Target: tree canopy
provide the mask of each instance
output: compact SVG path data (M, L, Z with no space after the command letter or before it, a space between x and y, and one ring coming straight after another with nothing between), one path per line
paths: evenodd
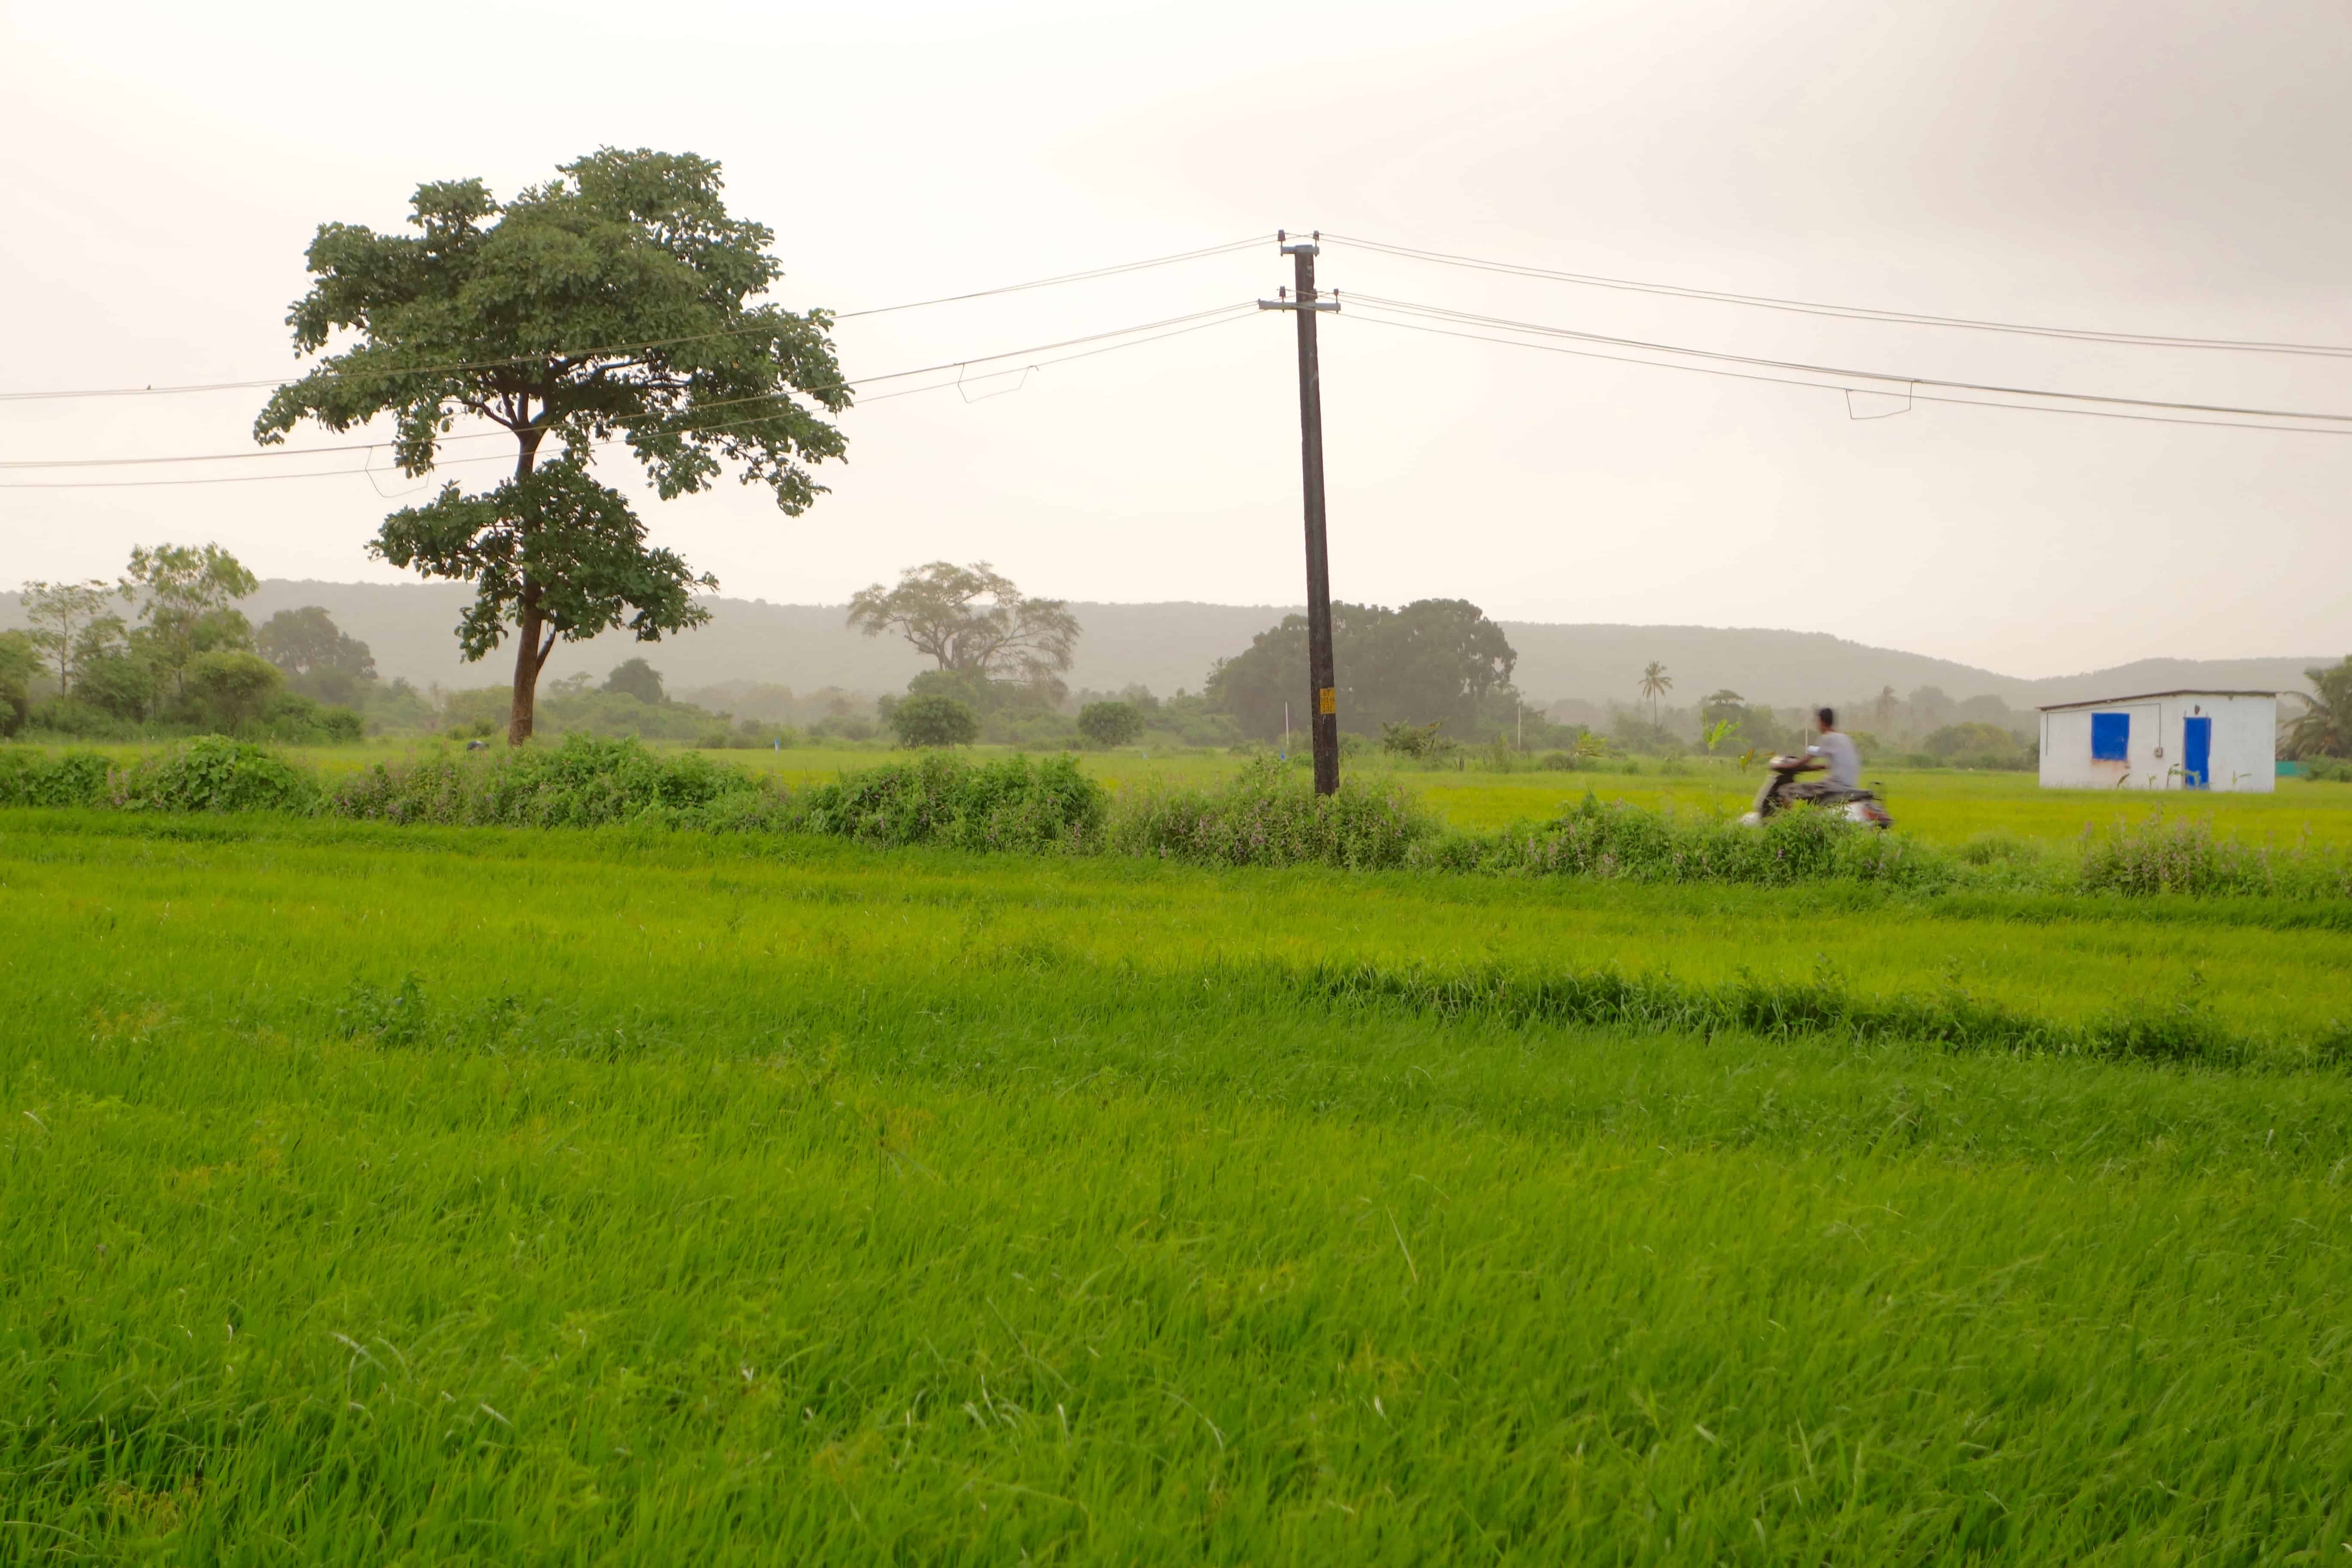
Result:
M74 656L89 626L110 613L109 603L124 591L98 578L80 582L26 581L21 587L21 601L32 628L26 635L32 647L55 665L60 690L71 690Z
M508 735L517 744L530 737L538 678L556 643L624 626L646 642L708 619L693 595L718 585L669 550L653 547L627 499L590 473L596 448L623 443L664 500L706 489L732 466L796 517L822 492L809 468L844 452L844 437L822 416L850 403L829 339L830 314L754 302L782 274L769 227L728 214L717 163L694 155L606 148L561 167L556 176L500 204L478 178L421 184L412 201L414 235L381 234L360 225L323 224L307 253L315 283L287 318L299 353L322 356L305 377L278 388L256 423L257 439L275 444L305 419L335 432L389 416L396 463L412 477L431 473L461 417L483 419L513 437L517 457L511 478L472 494L449 482L432 501L387 517L372 549L392 563L478 585L458 636L467 659L486 658L513 630L518 647Z
M356 700L362 686L377 679L375 662L369 645L342 632L324 607L312 605L278 611L255 631L256 650L288 677L290 684L303 694L323 701L348 703Z
M1105 748L1113 748L1131 743L1140 736L1144 726L1144 715L1134 705L1123 700L1090 702L1082 708L1077 720L1078 731L1091 743Z
M1334 603L1333 628L1339 728L1357 734L1379 734L1385 724L1452 724L1458 734L1469 729L1489 699L1507 693L1517 655L1499 627L1468 601L1429 599L1394 609ZM1247 734L1268 738L1282 731L1285 701L1292 703L1294 726L1305 725L1308 695L1306 616L1294 614L1255 638L1247 651L1220 663L1211 675L1207 692L1219 710L1234 716Z
M615 667L608 675L603 686L603 690L632 696L647 704L658 705L666 700L665 681L658 670L642 657L635 657Z
M1032 599L984 561L962 567L944 561L904 569L897 586L876 584L852 595L846 623L872 637L894 630L946 671L971 672L991 680L1018 679L1034 685L1053 681L1070 668L1081 627L1063 600Z
M199 546L165 545L133 548L122 589L139 600L139 617L157 668L180 689L189 665L200 655L217 649L248 649L253 642L250 623L233 605L257 591L258 580L229 552L213 542Z
M24 723L30 711L32 684L42 667L41 652L27 633L16 630L0 632L0 733L12 733Z
M233 733L259 718L282 687L285 678L275 665L255 653L225 647L205 653L192 661L186 672L186 689L225 732Z
M2285 735L2289 754L2295 759L2352 756L2352 655L2335 665L2311 668L2305 672L2315 690L2304 698L2306 707L2290 723Z

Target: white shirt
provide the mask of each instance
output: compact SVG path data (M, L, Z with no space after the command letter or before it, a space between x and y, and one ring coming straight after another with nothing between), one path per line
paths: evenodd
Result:
M1843 732L1832 730L1822 735L1817 744L1807 746L1807 755L1826 759L1827 766L1827 782L1846 790L1859 788L1860 762L1857 749L1851 738Z

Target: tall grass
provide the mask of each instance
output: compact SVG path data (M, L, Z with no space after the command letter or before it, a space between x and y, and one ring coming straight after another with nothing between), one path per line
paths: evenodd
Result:
M2285 851L2268 846L2254 846L2218 836L2210 822L2169 818L2159 809L2137 826L2116 825L2104 835L2084 831L2079 879L2085 891L2144 895L2160 894L2285 896L2310 899L2352 899L2352 856L2325 853L2304 845Z
M696 753L659 756L634 739L606 739L574 733L561 745L464 757L441 756L398 765L376 764L341 782L324 799L325 810L337 816L404 824L585 827L629 822L724 831L780 828L789 823L785 794L774 784L739 769L715 764Z
M1318 795L1307 778L1270 758L1255 758L1231 780L1205 786L1178 786L1144 783L1120 795L1107 843L1115 853L1210 865L1280 867L1311 865L1369 870L1401 866L1444 831L1438 819L1410 792L1392 783L1384 788L1350 779L1329 796Z
M0 805L18 806L84 807L106 805L112 769L108 758L98 752L71 750L54 755L23 745L0 746Z
M1691 818L1618 803L1604 805L1589 791L1579 804L1549 823L1517 826L1494 835L1454 835L1431 846L1418 862L1439 868L1669 882L1716 882L1776 885L1829 879L1927 890L1948 886L1958 873L1950 857L1820 811L1785 812L1756 829L1722 818Z
M918 760L866 770L808 791L798 803L797 824L807 831L840 836L871 845L893 847L936 844L971 850L1091 853L1100 849L1107 818L1107 794L1067 756L1035 762L1018 756L977 765L933 752Z
M172 813L271 811L307 815L317 809L323 796L314 776L266 748L212 734L181 742L118 769L100 752L68 751L54 756L26 748L0 748L0 805L103 806L121 810Z
M1523 971L1493 964L1454 969L1359 963L1320 964L1281 979L1329 1005L1400 1007L1440 1016L1491 1018L1515 1024L1589 1024L1706 1034L1736 1030L1771 1037L1928 1042L1960 1050L1996 1050L2235 1067L2267 1062L2280 1067L2336 1068L2352 1058L2341 1030L2331 1029L2281 1056L2227 1026L2191 988L2178 997L2123 997L2090 1022L2071 1023L2021 1014L1954 986L1923 994L1874 996L1858 994L1827 963L1805 980L1769 979L1749 973L1722 985L1694 984L1664 973L1632 976L1621 971Z

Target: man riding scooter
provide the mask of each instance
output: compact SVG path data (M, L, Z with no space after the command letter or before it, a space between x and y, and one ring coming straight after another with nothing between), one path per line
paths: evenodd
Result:
M1860 786L1860 757L1853 740L1836 729L1834 710L1826 707L1817 710L1819 740L1801 756L1775 756L1768 764L1768 777L1744 823L1755 826L1792 804L1808 802L1840 809L1850 821L1884 828L1893 821L1874 795ZM1798 782L1796 774L1826 771L1825 780Z
M1834 710L1824 706L1817 710L1819 742L1806 748L1804 760L1792 773L1828 772L1825 781L1793 783L1783 794L1783 801L1819 801L1859 792L1860 757L1853 739L1836 729Z

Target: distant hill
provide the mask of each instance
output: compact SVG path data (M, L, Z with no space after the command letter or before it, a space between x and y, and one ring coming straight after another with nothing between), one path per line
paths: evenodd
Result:
M1990 694L2015 708L2194 686L2242 689L2303 690L2305 669L2341 656L2205 660L2152 659L2081 674L2032 679L2006 676L1953 661L1853 642L1826 634L1759 628L1500 623L1519 656L1515 683L1532 699L1635 702L1643 669L1653 659L1664 664L1675 683L1668 701L1686 705L1726 687L1752 701L1781 706L1853 700L1891 685L1902 696L1920 687L1936 686L1956 700Z
M1722 687L1774 707L1853 700L1892 685L1899 694L1934 685L1956 700L1990 694L2015 707L2184 687L2301 690L2304 669L2340 655L2216 660L2152 659L2076 675L2031 680L1826 635L1765 628L1501 623L1519 655L1516 683L1534 700L1636 701L1643 667L1661 661L1675 682L1668 701L1685 706ZM775 682L805 693L829 687L872 693L899 690L925 661L898 639L865 637L844 626L844 607L714 598L711 625L650 647L614 635L558 649L548 667L551 679L583 670L599 675L640 652L661 670L673 691L740 681ZM369 584L271 579L242 606L257 624L279 609L321 605L345 631L371 645L383 676L453 688L504 683L511 669L504 652L470 667L457 658L453 629L472 590L459 584ZM1073 602L1084 630L1070 685L1110 690L1139 683L1160 694L1200 689L1213 660L1234 654L1295 607L1173 603L1120 605ZM16 595L0 595L0 627L24 624Z

